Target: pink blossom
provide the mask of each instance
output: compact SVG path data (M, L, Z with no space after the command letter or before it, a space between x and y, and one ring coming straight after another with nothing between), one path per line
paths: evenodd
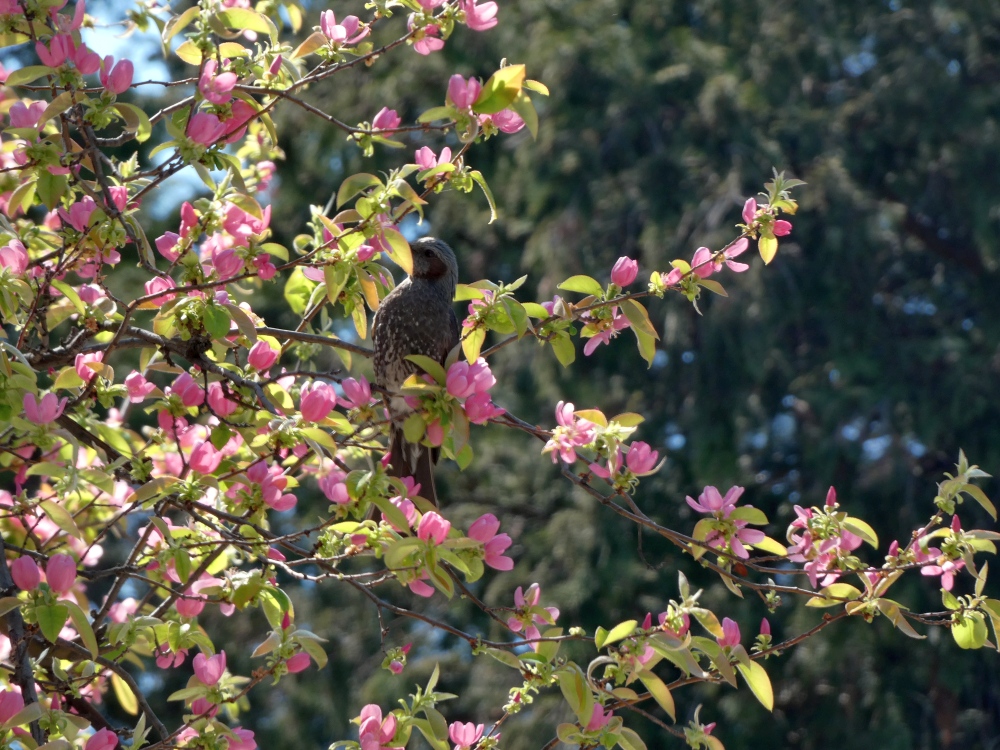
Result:
M751 197L745 203L742 210L742 217L746 225L751 225L755 220L757 209L757 204L755 198Z
M446 387L449 394L459 399L465 399L477 393L486 393L495 384L496 380L484 358L480 357L475 363L470 364L464 361L455 362L449 369L447 374Z
M88 49L85 44L81 44L72 54L72 59L79 72L84 75L89 75L98 71L101 64L101 57L94 52Z
M345 401L349 408L360 408L368 405L372 400L370 384L363 375L359 379L349 378L345 379L341 384L345 395Z
M0 692L0 724L4 724L12 718L26 706L21 693L10 690L4 690Z
M157 249L165 259L172 263L178 261L179 255L178 244L181 238L179 234L169 231L155 239L155 245Z
M351 502L347 487L344 481L347 475L336 467L332 467L329 472L319 478L318 483L321 490L330 501L338 505L345 505Z
M95 375L95 371L88 366L89 363L100 363L103 358L103 352L97 352L95 353L81 353L76 355L74 362L75 369L80 378L88 383Z
M168 645L164 644L160 646L155 659L157 666L162 669L177 668L183 664L187 656L187 650L183 649L172 654Z
M718 644L724 648L729 647L733 647L740 644L741 639L741 635L739 626L736 622L726 616L722 621L723 636L717 639Z
M193 666L195 677L205 685L211 687L218 683L226 669L226 656L225 651L221 651L217 654L210 657L201 652L194 657Z
M106 728L102 728L96 732L89 738L85 746L85 750L113 750L118 744L118 737L114 732Z
M508 534L497 534L500 523L494 514L484 514L472 524L468 533L469 537L484 544L484 560L485 564L497 570L509 570L513 569L514 564L512 559L503 555L512 542Z
M277 269L271 261L269 255L265 253L261 253L254 257L253 262L254 266L257 270L257 274L261 279L266 281L272 278L276 275Z
M391 742L396 733L397 721L395 714L391 713L383 719L380 707L374 704L369 704L362 708L360 715L359 740L362 750L374 750L387 745Z
M787 236L792 230L792 225L789 221L779 219L779 220L774 221L772 231L775 236Z
M465 21L467 26L474 31L484 31L497 25L498 21L496 17L498 8L497 3L490 0L477 6L477 0L460 0L459 5L460 10L464 12L466 17Z
M214 717L218 712L218 706L213 704L206 697L200 697L193 701L191 705L191 713L197 716L203 716Z
M522 117L514 111L510 109L505 109L488 116L491 120L494 126L504 133L510 134L518 132L525 127L525 123Z
M180 237L186 239L193 228L197 227L199 222L199 218L197 213L193 206L190 202L186 201L181 206L180 214L181 218L180 233Z
M436 157L433 151L429 147L425 146L414 152L415 163L423 170L431 169L442 164L449 163L452 157L451 149L448 146L443 148L439 157Z
M455 721L449 727L449 737L455 744L455 750L467 750L477 743L482 737L484 730L484 724L463 723Z
M10 126L13 128L35 128L40 117L46 108L46 102L42 101L36 101L26 105L23 101L16 101L10 107L9 114Z
M300 402L300 408L303 419L312 422L319 422L327 417L336 404L336 394L332 386L325 382L315 381L311 387L303 387Z
M760 626L760 635L771 636L771 627L769 622L766 617L762 618Z
M400 126L401 120L397 112L384 106L376 115L372 122L372 128L375 130L394 130Z
M630 471L637 476L644 476L652 473L656 470L656 466L659 455L657 451L653 451L647 443L639 441L635 441L630 446L626 456L626 463Z
M431 511L423 515L420 522L417 530L419 539L426 542L431 542L435 545L439 545L443 543L447 536L451 527L451 523L436 512Z
M175 298L175 294L168 291L175 288L173 281L170 277L157 276L145 282L144 287L145 295L151 297L150 302L156 304L162 304Z
M225 143L232 143L242 138L245 133L248 124L257 114L257 110L247 102L241 99L236 99L231 106L230 116L223 121L224 131L226 136Z
M951 591L953 587L955 576L959 571L965 567L965 563L962 559L950 560L940 554L940 551L935 548L932 548L927 551L932 554L936 559L938 564L923 567L921 570L921 575L933 577L936 576L941 576L941 587L947 591Z
M624 256L617 260L613 267L611 275L611 281L616 285L623 288L633 283L638 273L638 261Z
M353 45L369 34L369 28L365 27L358 32L360 24L358 17L351 15L344 18L338 25L333 10L326 10L321 15L320 27L322 32L331 42L341 45Z
M185 407L194 407L202 405L205 399L205 391L198 385L190 374L185 372L176 378L172 384L166 391L167 395L176 393Z
M447 98L460 110L467 110L471 108L481 93L482 87L478 79L474 78L465 79L461 75L455 74L449 79Z
M424 598L429 598L433 596L435 592L434 588L425 582L430 577L426 571L422 571L419 578L408 582L407 585L413 593Z
M196 617L204 610L205 604L205 600L201 598L182 596L177 599L175 603L176 610L181 617L190 618Z
M109 55L104 58L100 76L100 80L105 89L114 94L122 94L131 87L134 74L134 65L130 60L124 59L115 64L113 56Z
M205 112L197 112L190 118L187 128L187 135L196 143L206 146L213 146L226 132L226 127L216 115Z
M232 733L237 737L234 741L231 737L228 741L228 750L256 750L257 745L253 731L240 727L235 727Z
M590 338L584 348L584 352L585 356L590 356L600 344L610 344L610 341L616 336L618 332L631 326L626 316L619 312L618 308L614 307L612 310L613 317L609 326L603 328Z
M430 11L436 8L441 6L447 0L418 0L419 3L424 10Z
M43 65L54 68L63 65L75 50L75 46L70 36L63 34L58 34L52 38L48 47L37 41L35 48L38 56Z
M286 661L286 666L288 673L292 674L304 671L306 669L310 666L310 656L305 652L298 652Z
M213 254L212 263L220 279L230 279L239 274L244 270L244 262L242 258L234 249L229 248L220 251L216 250Z
M89 227L90 218L97 207L93 199L89 197L85 197L72 204L68 211L60 206L57 210L59 215L64 222L68 223L79 232L86 232Z
M263 371L267 370L274 365L278 358L280 353L272 348L267 342L262 339L257 341L249 351L248 358L248 363L258 371Z
M234 413L239 407L237 403L227 397L221 383L219 382L214 382L209 384L206 399L209 406L215 414L221 417L227 417Z
M29 261L29 257L24 245L19 239L12 239L8 244L0 248L0 267L9 269L12 274L17 275L24 274L28 267Z
M52 555L46 565L46 580L52 590L57 593L64 593L70 590L75 582L77 571L76 562L72 556L65 554Z
M484 424L490 420L500 416L506 413L504 409L495 405L492 401L489 393L477 393L466 399L464 406L469 421L474 424Z
M696 502L690 495L686 499L688 505L700 513L711 514L720 519L728 518L744 491L744 487L734 486L723 497L715 486L706 486Z
M445 44L444 40L440 39L440 29L438 25L434 24L428 24L417 31L414 40L413 48L417 53L425 56L430 54L443 48ZM414 18L412 14L408 20L408 31L413 31L414 27Z
M398 660L393 659L389 665L389 669L394 675L398 675L402 673L404 669L403 663Z
M574 463L576 459L575 449L593 442L596 437L596 426L584 419L577 419L574 414L574 404L561 401L556 406L556 418L559 425L554 431L543 449L543 453L550 452L554 464L560 457L566 463Z
M585 728L585 731L592 732L601 730L606 726L614 715L612 710L604 711L600 704L594 703L592 714Z
M21 556L11 562L9 565L10 572L15 584L22 590L29 591L37 588L41 581L41 572L33 559L26 556Z
M56 420L63 412L68 400L66 397L60 399L53 393L47 393L38 400L33 393L26 392L22 402L25 418L29 421L36 424L47 424Z
M219 63L214 59L210 58L205 61L198 85L199 90L206 100L217 105L225 104L232 99L232 91L238 79L237 75L232 72L223 72L216 75Z
M201 474L210 474L217 469L223 458L223 454L215 448L210 441L203 441L196 446L192 451L189 459L189 463L192 469Z
M124 383L128 391L130 402L135 403L140 403L151 393L156 390L155 384L151 383L138 371L134 371L125 378Z

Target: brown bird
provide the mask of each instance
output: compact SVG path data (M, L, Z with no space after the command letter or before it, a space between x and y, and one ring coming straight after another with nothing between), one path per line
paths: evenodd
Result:
M411 244L413 273L383 299L375 315L372 329L374 374L377 385L391 391L398 391L408 376L423 370L405 358L414 354L426 356L443 365L448 354L459 342L459 325L452 305L458 279L458 265L453 250L440 239L424 237ZM386 400L390 416L390 474L401 477L412 476L422 486L419 495L438 505L432 472L440 450L406 441L401 424L412 411L402 396L394 396Z

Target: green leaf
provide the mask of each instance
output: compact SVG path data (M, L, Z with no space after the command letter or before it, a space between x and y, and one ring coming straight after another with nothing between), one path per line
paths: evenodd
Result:
M510 106L521 90L526 71L524 65L511 65L495 72L484 85L479 96L472 106L473 111L478 114L492 114L502 111Z
M490 225L498 218L498 214L495 200L491 190L488 185L486 180L479 170L471 170L469 175L481 188L488 202L490 209L490 218L488 222Z
M560 689L569 706L581 724L585 726L590 719L594 704L594 696L588 685L584 675L579 666L571 662L563 669L558 672L558 677Z
M637 340L637 345L641 355L646 362L648 366L652 366L656 352L656 346L655 339L639 329L633 328L633 332Z
M180 478L164 475L152 479L141 486L130 496L129 501L132 503L143 504L148 501L159 496L180 482Z
M762 705L770 711L773 711L773 691L771 683L765 669L757 662L752 660L745 663L738 663L736 666L752 691Z
M50 285L59 290L71 303L76 310L81 315L86 315L86 308L75 289L68 284L57 279L50 280Z
M422 369L433 377L436 382L440 385L444 385L447 377L444 369L441 364L429 357L422 355L412 354L404 358L416 364Z
M410 276L413 272L412 253L409 244L399 231L392 229L385 229L384 234L385 238L391 249L390 257L398 265Z
M996 522L997 519L997 512L994 505L979 487L970 483L966 483L961 487L960 491L969 495L979 503Z
M295 315L303 315L316 284L306 277L301 266L295 268L289 276L284 289L284 297Z
M605 290L600 283L591 277L584 275L576 275L569 278L556 287L561 290L577 292L588 295L601 296Z
M761 236L758 241L758 247L760 255L766 264L770 264L776 254L778 247L778 242L776 238L772 237Z
M538 127L538 116L535 108L529 97L523 91L519 91L510 105L510 109L517 113L523 119L528 130L534 139L537 139Z
M275 25L267 16L247 8L231 8L215 13L216 17L229 28L243 30L250 30L267 34L273 43L277 40L278 31Z
M656 675L652 671L644 670L637 674L640 680L656 701L670 717L672 721L676 721L676 717L674 700L667 685Z
M766 516L760 509L746 506L736 508L730 512L729 517L735 520L741 520L746 521L750 524L755 525L765 525L769 522Z
M121 102L116 102L115 108L122 116L125 121L127 130L136 134L136 139L140 144L149 139L152 131L152 127L148 115L140 108L132 104Z
M879 545L877 534L872 527L863 520L851 517L846 517L843 522L843 527L872 546L877 549Z
M336 305L340 303L340 295L344 289L350 277L351 268L345 264L338 264L336 265L328 265L323 267L323 273L326 286L326 291L327 297L331 304Z
M177 16L172 17L166 21L161 37L165 46L175 35L181 31L197 17L200 11L200 7L196 4Z
M55 73L54 69L43 65L35 65L21 68L10 73L5 81L5 85L10 86L19 86L29 84L33 82L44 75Z
M420 123L428 123L433 121L446 119L450 120L454 118L455 112L453 108L449 106L437 106L429 109L423 112L416 120Z
M72 620L74 627L80 635L82 642L95 660L99 655L99 646L89 618L79 605L71 601L64 602L69 611L69 615Z
M41 718L42 714L41 704L37 702L33 702L28 704L23 708L4 722L0 727L5 730L29 724ZM23 744L19 742L18 745Z
M622 750L647 750L647 746L637 732L627 727L622 727L617 739L618 743L622 748ZM715 738L709 737L710 740Z
M223 339L229 334L230 328L230 318L227 310L219 305L209 304L204 308L203 317L203 322L206 330L213 339Z
M601 644L597 644L598 649L606 646L610 645L627 637L634 633L638 624L636 620L628 620L617 625L609 631Z
M113 672L111 675L111 681L114 693L122 709L130 715L137 715L139 711L138 701L131 689L118 674Z
M345 179L338 190L337 197L337 207L342 206L345 202L364 190L376 186L383 187L383 184L377 176L366 173L357 173Z
M634 300L629 299L622 301L621 306L623 311L634 329L641 331L654 339L659 339L658 335L649 318L646 308L638 302Z
M716 294L724 297L728 297L728 295L724 288L719 282L712 280L699 278L698 285L703 287Z
M316 31L305 40L289 55L290 59L295 59L304 57L327 45L329 40L322 32Z
M550 343L553 351L557 359L563 367L567 367L575 361L576 353L574 343L568 334L563 334L552 339Z
M486 332L485 328L479 326L468 331L462 339L462 349L466 358L469 363L474 363L479 357L483 343L485 342Z
M71 514L62 506L55 501L46 499L39 502L39 506L51 520L64 531L70 535L78 539L83 539L82 533L75 522Z
M62 629L69 617L69 611L67 605L61 604L42 605L35 608L35 615L40 629L45 638L52 643L56 642Z

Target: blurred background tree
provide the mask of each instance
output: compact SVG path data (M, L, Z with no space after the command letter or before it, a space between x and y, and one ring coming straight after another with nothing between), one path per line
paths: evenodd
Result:
M731 297L700 300L702 316L675 295L651 307L663 341L650 370L626 337L567 371L529 340L495 357L497 402L524 419L550 426L560 397L607 412L640 411L647 419L637 435L668 455L666 468L644 485L636 501L656 520L689 529L695 523L683 499L709 484L747 486L747 499L784 528L795 504L820 504L833 483L844 506L874 523L883 546L930 514L936 484L962 448L987 471L1000 468L998 224L1000 220L1000 4L978 0L691 0L506 0L498 27L481 35L459 31L441 52L425 58L408 51L318 86L310 100L346 122L369 121L382 106L396 107L406 123L443 99L448 74L488 76L504 54L549 87L553 96L540 101L540 136L500 136L470 154L496 193L502 218L491 226L482 196L441 195L416 233L439 234L457 249L464 281L529 277L520 299L551 299L558 280L576 272L606 277L615 258L629 254L647 272L731 239L742 203L776 167L806 181L794 230L773 265L725 280ZM842 623L767 666L776 687L776 712L769 716L746 691L712 686L678 691L679 720L686 722L703 700L702 721L719 720L718 736L731 748L822 748L850 742L889 748L996 748L1000 730L1000 671L995 654L963 653L943 631L916 645L879 621ZM538 581L546 600L589 628L661 611L677 591L678 566L752 636L767 609L753 596L739 602L712 576L654 538L644 538L565 482L530 437L492 427L474 432L477 459L466 472L442 465L438 481L450 519L465 526L484 511L494 512L514 538L515 571L486 576L475 592L491 605L509 605L512 588ZM462 693L447 718L490 722L506 699L510 672L472 660L466 646L408 622L385 622L389 647L414 642L411 663L398 678L381 668L376 615L361 598L303 586L297 599L298 622L329 639L331 666L251 697L253 711L242 719L265 747L319 746L357 734L348 722L367 701L390 707L441 662L448 676L441 688ZM292 107L280 111L286 156L271 192L279 241L288 244L346 175L394 165L399 155L383 150L369 161L336 130ZM504 748L541 748L566 717L559 696L543 697L504 726ZM798 634L823 614L791 602L771 618L778 638ZM897 597L927 607L938 593L931 579ZM637 727L653 749L682 744L651 725ZM506 637L470 605L466 629ZM965 504L959 511L965 528L984 525L984 513ZM414 136L407 149L458 144ZM355 3L334 2L337 15L359 11ZM272 325L282 325L276 287ZM321 514L326 502L316 493L308 499ZM312 24L327 5L312 3Z

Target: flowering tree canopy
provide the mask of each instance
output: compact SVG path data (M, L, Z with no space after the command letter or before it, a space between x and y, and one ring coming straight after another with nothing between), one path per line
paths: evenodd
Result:
M378 65L384 56L440 54L453 35L488 31L503 17L493 0L377 0L340 17L327 8L309 29L301 4L204 0L179 13L140 3L129 14L135 29L158 31L164 56L188 72L169 81L142 80L140 61L103 55L85 37L95 24L82 0L0 0L0 45L30 47L37 61L4 74L0 252L0 466L3 470L0 635L0 744L34 748L186 747L253 750L255 734L238 723L248 695L282 680L303 680L328 662L324 636L298 624L290 588L302 584L342 587L363 596L378 617L382 666L403 682L411 645L391 643L385 621L412 620L466 643L473 656L509 667L509 699L483 716L450 715L439 669L398 708L368 704L358 710L356 737L330 737L331 747L401 747L418 734L434 748L491 748L502 743L503 724L545 692L562 695L566 717L536 744L643 748L646 742L628 721L640 715L691 747L723 747L697 707L679 716L676 703L695 682L745 688L769 711L775 698L764 662L849 617L857 628L883 617L905 637L920 639L926 626L946 627L962 649L997 643L1000 602L983 594L997 532L964 528L956 510L967 500L996 517L995 507L974 481L987 475L961 455L910 537L884 546L869 523L842 510L833 487L821 506L798 507L782 538L762 511L741 501L744 488L707 486L686 504L702 517L688 528L668 528L644 511L643 480L662 470L666 456L635 436L644 415L555 400L548 425L531 424L494 399L491 358L508 347L543 346L565 368L630 334L647 364L655 361L659 337L647 305L698 303L704 293L727 296L722 279L779 261L779 240L792 232L799 181L776 170L762 192L734 206L732 240L719 248L697 247L665 268L645 270L626 255L599 276L571 275L551 300L519 298L525 279L459 283L461 340L444 363L411 354L420 372L391 393L366 378L370 316L395 285L391 265L411 273L413 226L445 191L466 193L498 212L487 178L472 166L480 143L540 128L536 106L550 91L521 64L503 64L485 80L455 74L440 82L440 102L407 123L391 103L354 125L318 107L309 96L349 69ZM722 606L708 605L683 573L661 609L589 631L564 619L536 582L513 580L512 530L493 512L460 526L422 496L420 484L387 470L385 400L403 397L413 410L402 426L407 440L432 447L463 470L475 470L475 430L508 430L525 448L545 454L601 510L663 540L707 569L738 598L750 590L773 613L787 597L833 612L784 640L773 639L767 618L749 639ZM317 128L340 129L365 158L385 149L398 158L389 172L347 175L326 206L314 205L294 242L280 245L271 229L274 164L283 157L273 112L300 109ZM151 237L149 210L184 173L196 173L205 190L179 206L167 232ZM916 613L890 589L903 576L932 578L940 586L943 611ZM168 698L181 708L169 721L154 709L140 671L188 677ZM253 637L246 650L256 667L236 675L219 634L240 618ZM464 630L454 609L470 601L502 636ZM483 577L501 576L511 595L506 606L489 606L476 592ZM276 288L294 326L265 319L258 300ZM155 112L144 108L147 87L176 87L183 95ZM298 506L306 493L322 494L325 512L318 518ZM98 707L110 696L132 723L115 722ZM313 364L331 349L342 367L323 372ZM443 616L423 612L420 599L440 599ZM414 133L431 145L406 148Z

